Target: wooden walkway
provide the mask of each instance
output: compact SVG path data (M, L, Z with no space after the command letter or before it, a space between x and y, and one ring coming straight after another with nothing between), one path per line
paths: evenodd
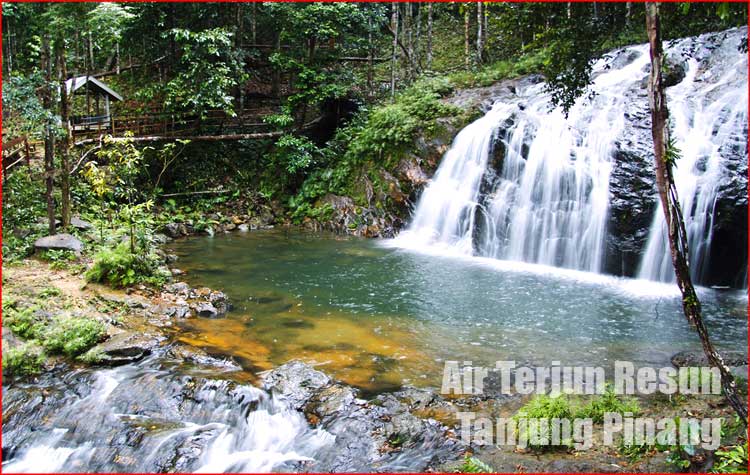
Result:
M76 124L71 127L74 145L79 146L99 142L103 136L108 135L124 140L127 131L131 133L134 141L149 141L172 140L182 138L189 138L193 140L240 140L258 138L272 138L280 135L280 133L271 131L272 125L263 122L263 118L279 111L279 107L270 105L243 109L233 117L220 110L211 110L202 118L194 114L148 113L136 116L104 117L99 120Z

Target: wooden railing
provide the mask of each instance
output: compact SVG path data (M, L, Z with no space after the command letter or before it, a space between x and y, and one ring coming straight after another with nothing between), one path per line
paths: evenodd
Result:
M130 132L136 137L159 135L164 137L207 134L221 134L232 133L243 134L267 131L270 126L263 122L263 117L278 112L279 107L270 105L243 109L234 116L230 116L221 110L211 110L206 112L203 118L195 114L178 114L159 112L152 112L129 116L109 117L105 120L79 121L79 124L72 124L71 132L75 140L98 137L105 134L110 134L116 137L123 136L126 132Z
M25 162L27 166L30 164L31 154L32 147L31 147L27 136L21 136L7 141L3 141L2 148L2 165L3 183L7 178L8 172L14 167Z

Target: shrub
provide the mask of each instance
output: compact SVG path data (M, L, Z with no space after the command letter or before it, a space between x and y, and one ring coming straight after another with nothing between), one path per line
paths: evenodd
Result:
M129 286L139 282L144 282L157 284L162 282L165 277L158 273L156 259L150 256L131 253L127 245L123 243L112 249L104 249L96 254L93 266L84 274L89 282L105 282L116 288Z
M36 319L35 314L37 307L30 307L19 309L10 306L4 307L3 324L12 330L15 335L21 338L28 339L38 338L43 328L43 324Z
M712 473L747 473L748 469L748 445L746 441L744 445L738 445L726 448L722 450L718 450L714 453L718 457L711 470Z
M474 457L469 457L467 456L464 460L463 464L459 467L458 472L461 473L494 473L495 471L489 465Z
M46 357L40 347L30 343L26 343L3 352L2 359L2 363L3 373L10 376L23 376L37 374L41 371L41 367Z
M567 395L560 395L553 397L546 395L537 395L521 408L513 418L518 425L517 433L529 440L529 447L540 449L569 446L571 441L562 439L558 445L552 438L552 419L567 420L572 424L574 411ZM526 423L521 421L527 419Z
M622 414L628 412L637 415L640 410L637 400L630 398L625 398L617 394L612 385L607 385L603 394L596 396L587 404L579 409L576 414L576 417L583 418L590 418L596 423L600 423L604 421L604 414L609 412Z
M85 352L102 340L106 333L103 324L93 319L78 317L59 317L45 330L44 335L43 346L51 353L61 353L67 356L74 357Z

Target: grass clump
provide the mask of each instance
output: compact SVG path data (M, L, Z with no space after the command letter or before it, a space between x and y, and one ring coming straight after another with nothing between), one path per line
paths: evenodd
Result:
M38 374L45 360L45 355L41 348L32 343L25 343L16 347L3 351L2 358L2 366L4 374L10 376L18 376L18 377Z
M574 408L568 396L564 395L558 395L554 397L547 395L537 395L521 408L513 418L517 425L517 431L521 437L526 438L529 447L539 450L563 447L568 447L573 443L569 440L554 440L552 427L556 424L571 423L575 413Z
M10 328L15 335L21 338L29 340L38 338L43 329L44 325L35 315L38 308L34 306L18 309L12 306L4 306L3 311L3 325Z
M104 325L95 320L81 317L58 317L46 330L44 336L43 345L46 350L53 354L63 354L70 357L75 357L85 352L98 343L105 337L106 333Z
M130 252L128 245L123 243L112 249L103 249L95 255L93 265L85 274L86 279L90 282L106 283L115 288L126 287L138 283L145 283L161 285L166 277L159 272L156 260L149 256Z
M622 397L615 392L612 385L607 385L603 394L595 396L585 405L576 411L576 417L581 418L590 418L596 423L603 423L605 413L620 413L618 414L631 413L635 416L640 412L640 407L636 399Z

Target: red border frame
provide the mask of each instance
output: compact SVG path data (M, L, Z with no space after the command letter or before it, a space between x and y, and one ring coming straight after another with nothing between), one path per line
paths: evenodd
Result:
M262 0L122 0L117 3L262 3ZM6 2L0 2L0 19L2 15L2 7L4 3L95 3L114 2L114 0L13 0ZM330 3L392 3L378 0L362 0L358 2L353 0L272 0L281 3L315 3L316 1ZM566 3L566 0L503 0L508 3ZM699 3L750 3L739 0L730 0L726 2L719 0L705 0ZM2 93L2 67L3 63L2 50L0 48L0 97ZM624 3L624 0L599 0L600 3ZM457 3L451 0L432 0L432 3ZM431 0L410 0L409 3L429 3ZM750 330L750 300L747 306L748 315L747 322ZM602 472L585 472L589 475L606 475ZM592 3L587 0L571 0L575 3ZM680 0L663 0L663 3L678 3ZM750 264L750 238L748 244L748 264ZM96 474L98 473L115 474L119 472L84 472ZM399 475L419 475L411 472L403 473L399 472ZM470 0L458 3L477 3L477 0ZM2 40L2 22L0 22L0 43ZM2 431L0 422L0 447L2 443ZM750 188L747 189L747 198L750 203ZM2 224L2 211L0 207L0 227ZM748 221L748 232L750 236L750 215ZM750 366L749 364L747 376L750 382ZM0 188L0 205L2 202L2 188ZM0 114L0 131L2 131L2 119ZM645 3L644 0L638 0L632 3ZM644 473L659 474L663 472L640 472ZM750 52L750 36L748 36L748 48ZM748 67L748 77L750 77L750 61ZM750 137L748 137L748 148L750 151ZM2 322L2 314L0 310L0 326ZM750 30L750 14L748 20L748 27ZM0 231L0 246L2 243L2 235ZM0 265L0 279L2 278L2 269ZM2 411L2 403L0 399L0 414ZM2 384L2 375L0 371L0 384ZM492 3L503 3L499 1L492 0ZM0 262L2 259L2 252L0 248ZM750 182L750 169L747 176ZM2 296L0 292L0 305L2 302ZM750 352L750 340L747 348ZM750 394L747 400L750 406ZM0 102L0 113L2 112L2 106ZM2 281L0 280L0 291L2 287ZM0 135L0 146L3 140ZM0 474L3 468L0 464ZM620 473L633 473L631 472L616 472ZM750 109L750 97L748 104ZM182 475L180 471L175 473ZM2 458L0 454L0 463ZM139 474L143 472L135 472ZM311 475L315 475L314 471Z

